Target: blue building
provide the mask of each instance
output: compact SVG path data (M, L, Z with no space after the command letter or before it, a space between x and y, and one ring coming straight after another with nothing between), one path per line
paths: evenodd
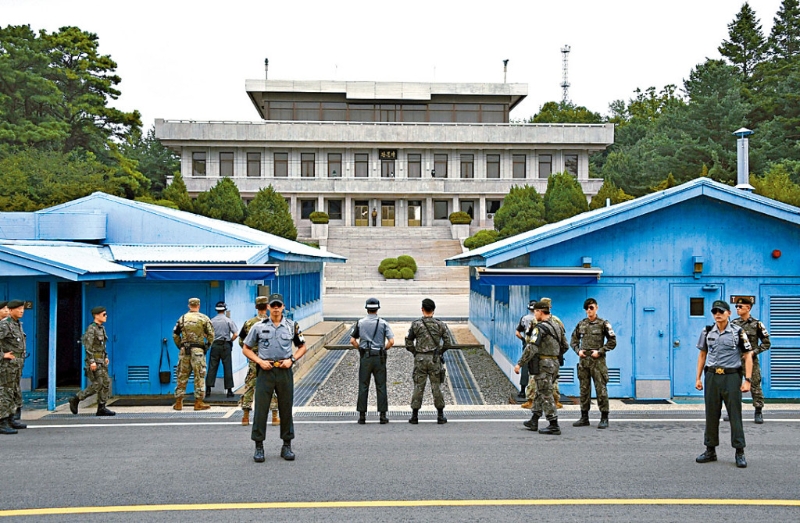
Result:
M474 334L489 347L496 362L512 380L519 380L512 370L523 349L513 332L529 300L547 296L553 299L553 313L564 321L568 335L585 315L581 303L590 296L599 301L599 316L612 322L619 345L608 357L610 395L616 397L663 398L701 395L695 387L697 354L696 343L704 326L713 323L709 307L714 300L748 296L755 298L752 314L764 322L772 335L772 349L761 355L764 395L768 398L800 397L800 209L703 178L670 189L576 216L447 259L449 266L470 266L470 323ZM579 395L576 370L577 356L570 350L560 374L561 393Z
M127 200L98 192L81 199L31 213L0 213L0 298L26 300L26 311L23 320L29 356L23 372L23 390L48 388L51 409L55 403L55 387L76 387L84 385L81 334L92 320L90 309L101 304L108 308L109 355L113 394L172 394L177 355L171 332L179 316L188 310L186 301L192 296L201 298L201 311L212 317L216 301L225 301L238 325L255 314L254 297L280 291L284 296L288 313L305 328L322 320L323 263L343 263L346 258L243 226L154 205ZM244 380L247 364L240 351L234 351L233 368L237 386ZM161 385L157 372L169 368L173 371L173 383Z

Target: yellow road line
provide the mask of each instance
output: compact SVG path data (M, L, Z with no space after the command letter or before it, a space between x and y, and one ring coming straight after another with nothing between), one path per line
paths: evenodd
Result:
M102 513L120 513L178 511L225 510L279 509L316 509L414 507L466 507L489 506L544 506L587 505L673 505L700 506L723 505L776 506L800 507L800 500L776 499L657 499L635 498L633 499L515 499L493 500L402 500L295 502L233 503L199 504L130 505L118 506L62 507L29 509L0 510L0 517L19 516L56 515Z

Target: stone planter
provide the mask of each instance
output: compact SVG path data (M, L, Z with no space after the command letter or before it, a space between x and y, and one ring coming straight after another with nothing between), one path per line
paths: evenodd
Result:
M311 228L311 234L313 239L318 240L326 240L328 236L328 224L316 224L312 223Z
M451 224L451 231L453 239L463 240L469 237L470 225L468 224Z

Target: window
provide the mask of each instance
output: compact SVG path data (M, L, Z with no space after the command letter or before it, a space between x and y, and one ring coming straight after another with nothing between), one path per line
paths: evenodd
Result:
M487 178L494 179L500 179L500 155L496 154L490 154L486 156L487 160Z
M192 175L201 177L206 176L206 152L193 152L192 155Z
M408 164L408 170L407 174L408 178L421 178L421 154L407 154Z
M354 155L355 157L355 177L368 177L368 167L369 155L365 153L358 153Z
M342 176L342 155L339 153L328 153L328 178L337 178Z
M381 160L381 178L394 178L395 164L395 160Z
M261 153L257 152L247 152L247 177L261 177Z
M284 102L274 101L269 103L269 120L293 120L293 102Z
M379 107L379 121L384 122L397 122L396 113L397 113L395 104L380 104Z
M470 179L474 178L474 155L470 154L462 154L460 168L461 166L461 179Z
M411 105L407 104L402 106L402 122L425 122L427 118L427 109L425 105Z
M434 219L439 220L448 219L449 215L448 210L448 200L434 200Z
M690 316L701 316L701 317L705 315L705 310L704 299L702 296L697 298L690 298Z
M548 178L552 172L552 155L548 154L540 154L539 157L539 178L544 179Z
M453 122L453 104L438 104L434 103L429 105L429 112L430 122Z
M301 219L309 219L311 213L316 211L316 206L317 200L300 200L301 210Z
M305 121L320 121L320 102L295 102L295 119Z
M455 104L455 112L456 122L463 123L480 123L480 104Z
M564 163L565 171L573 176L577 177L578 173L578 154L564 154Z
M523 179L526 177L526 155L515 154L512 158L513 164L513 178L518 179L516 178Z
M460 210L466 213L471 217L469 218L474 218L474 201L470 200L462 200L459 202Z
M288 177L288 153L274 153L274 177Z
M493 214L497 212L500 208L502 204L502 200L486 200L487 211L486 212L490 214Z
M315 177L315 153L301 153L301 177L306 178L311 178Z
M328 208L327 212L330 220L341 220L342 216L343 200L327 200Z
M347 121L347 103L326 102L322 102L322 120L327 121Z
M498 104L482 104L481 108L482 110L482 117L481 121L484 123L506 123L505 113L505 109L504 105Z
M350 121L354 121L371 122L375 121L375 106L372 104L351 104L349 107L349 117Z
M431 177L442 178L447 178L447 154L434 154L434 170Z
M234 169L234 152L219 152L220 174L221 177L232 177Z

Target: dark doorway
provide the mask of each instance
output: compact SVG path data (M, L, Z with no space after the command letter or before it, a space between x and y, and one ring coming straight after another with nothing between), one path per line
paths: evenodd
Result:
M83 354L81 342L82 329L82 291L81 284L76 282L62 282L57 284L58 294L56 340L56 387L80 387L83 364ZM37 305L37 371L35 379L37 389L47 387L49 358L50 320L50 283L39 283Z

